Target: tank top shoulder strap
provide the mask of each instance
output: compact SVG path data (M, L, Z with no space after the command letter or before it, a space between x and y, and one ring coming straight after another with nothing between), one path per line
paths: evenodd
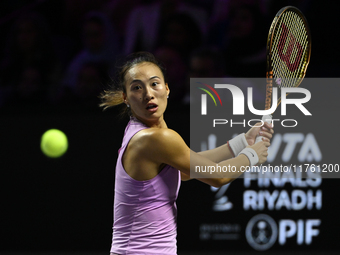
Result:
M135 117L130 117L130 120L127 125L125 129L124 135L121 148L120 147L119 152L124 148L125 148L133 136L138 132L149 127L144 124L136 119Z

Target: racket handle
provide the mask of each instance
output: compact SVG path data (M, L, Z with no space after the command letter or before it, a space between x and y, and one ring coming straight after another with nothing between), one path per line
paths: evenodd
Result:
M265 122L269 123L269 125L272 121L272 115L265 115L262 117L262 121ZM263 136L257 136L255 142L256 143L260 142L261 141L262 141Z

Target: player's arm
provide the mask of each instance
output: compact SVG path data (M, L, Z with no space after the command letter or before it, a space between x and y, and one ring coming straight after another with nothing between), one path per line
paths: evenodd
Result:
M190 177L190 176L181 171L181 181L187 181L193 179L191 178Z
M215 166L216 163L191 150L185 143L179 134L172 130L168 129L149 129L144 132L143 136L139 139L140 145L148 149L142 151L143 156L159 164L164 163L170 165L184 173L185 175L190 176L190 171L195 171L195 166ZM230 165L235 166L237 171L224 176L221 174L215 174L213 179L210 173L199 173L200 177L199 180L213 186L219 187L230 182L242 174L243 170L240 168L250 164L249 160L246 155L241 154L235 158L220 162L219 165L228 167ZM266 159L268 143L266 145L262 142L256 146L260 148L261 160Z
M244 141L243 147L242 149L246 147L248 145L253 145L255 141L257 135L261 135L267 139L267 141L271 139L274 132L271 125L267 123L264 123L262 128L261 126L260 128L261 122L260 122L256 124L245 134L244 135ZM216 163L229 159L236 156L233 151L229 143L228 141L228 143L224 144L223 145L213 149L205 151L199 152L197 153L207 158Z
M198 154L203 156L203 157L207 158L216 163L218 163L224 160L230 159L230 158L234 157L233 153L231 149L228 144L229 143L227 143L213 149L204 151L198 152Z

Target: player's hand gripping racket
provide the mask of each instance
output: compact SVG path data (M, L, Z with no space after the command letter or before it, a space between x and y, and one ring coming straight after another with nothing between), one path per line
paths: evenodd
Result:
M299 9L292 6L288 6L279 10L274 19L270 28L267 40L267 71L266 76L267 80L266 85L266 93L265 110L269 110L271 107L273 87L277 87L280 89L284 87L298 87L304 78L308 64L309 64L311 51L311 39L309 27L306 19ZM266 115L261 119L271 124L272 120L272 115ZM255 141L258 142L262 140L262 136L258 136ZM281 97L277 102L277 108L281 101Z

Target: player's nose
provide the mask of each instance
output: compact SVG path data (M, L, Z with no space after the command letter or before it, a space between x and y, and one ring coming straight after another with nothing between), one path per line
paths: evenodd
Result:
M154 97L152 89L148 87L146 87L145 92L145 100L149 101L153 99Z

